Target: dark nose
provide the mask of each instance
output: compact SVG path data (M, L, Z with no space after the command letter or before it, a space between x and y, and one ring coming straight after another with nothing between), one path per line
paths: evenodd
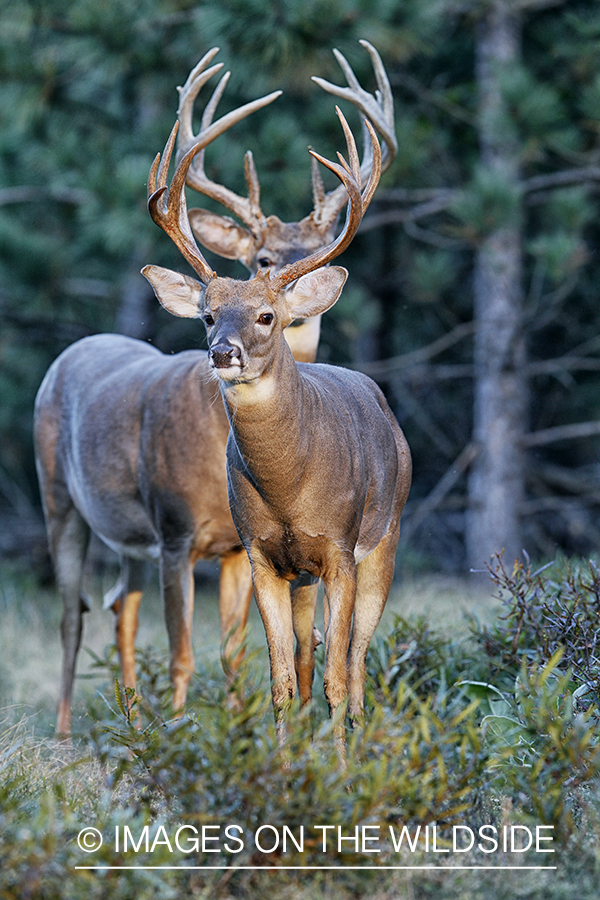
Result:
M216 368L223 368L228 367L232 364L234 360L241 360L241 352L240 347L225 341L219 341L209 349L209 356Z

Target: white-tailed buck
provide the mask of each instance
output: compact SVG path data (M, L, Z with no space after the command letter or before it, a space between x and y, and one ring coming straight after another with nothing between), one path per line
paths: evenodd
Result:
M252 589L250 565L232 521L227 498L225 455L229 424L205 351L190 351L167 357L147 343L108 333L86 338L67 349L51 366L36 397L34 425L37 465L51 553L64 606L62 626L63 662L57 733L71 732L71 701L76 660L82 632L82 615L89 605L80 588L90 530L121 556L121 575L103 604L116 613L116 637L124 683L135 688L135 637L148 559L158 565L170 647L170 674L174 689L173 707L182 708L193 667L191 632L194 593L193 568L199 558L219 557L221 562L219 601L222 636L229 652L235 651L246 623ZM243 228L230 219L194 210L189 212L200 240L222 255L242 260L253 272L267 264L276 269L331 241L337 216L347 199L339 190L324 194L319 180L315 180L315 209L305 220L288 224L260 212L258 182L250 154L245 158L250 197L244 199L205 178L201 152L188 173L188 185L220 201L249 227ZM277 98L279 91L232 111L213 123L213 116L229 75L223 76L205 110L198 136L192 133L192 108L199 90L223 65L209 66L218 49L205 54L180 91L180 155L190 143L204 147L239 120ZM395 152L391 96L385 72L374 48L363 42L372 58L379 88L377 99L361 88L343 56L336 54L350 85L344 89L318 80L324 89L348 99L371 119L386 141L390 161ZM297 358L314 361L318 342L318 318L286 331ZM296 605L313 603L317 579L307 576L295 584ZM310 693L313 647L298 664L303 697Z
M227 447L228 494L233 520L251 562L254 591L268 641L274 713L282 737L285 712L296 692L294 633L303 659L308 656L315 616L315 596L298 604L289 587L305 574L323 579L325 640L324 690L332 716L347 699L351 721L361 718L368 647L382 613L392 581L402 511L411 485L411 463L408 445L378 386L363 374L332 366L296 364L282 332L294 318L323 314L337 301L348 273L342 267L325 267L350 244L378 183L381 160L379 144L371 126L367 123L372 145L371 172L362 194L360 164L351 131L338 109L346 137L349 163L339 154L339 165L311 154L339 177L349 200L344 229L329 245L275 271L260 271L249 282L218 277L201 254L190 229L184 190L186 173L201 145L194 146L182 156L169 187L167 177L177 124L162 155L158 155L150 172L148 206L154 221L169 234L201 281L152 265L142 269L163 306L175 315L203 318L207 331L210 362L219 383L231 426ZM334 725L337 740L343 745L343 723Z

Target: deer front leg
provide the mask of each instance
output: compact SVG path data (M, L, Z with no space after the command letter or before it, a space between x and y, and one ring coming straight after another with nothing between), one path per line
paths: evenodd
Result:
M294 660L294 640L290 588L289 582L277 576L265 560L253 557L252 562L252 572L256 601L264 625L269 652L272 698L279 742L283 743L285 739L285 718L296 691L296 678Z
M292 583L291 596L293 627L297 643L295 658L295 664L301 708L311 701L314 669L314 652L315 646L314 625L318 591L318 579L305 572Z
M161 587L170 651L170 677L173 688L173 709L181 712L185 704L189 682L194 668L192 644L192 625L194 602L194 590L193 565L188 554L174 554L163 550L160 567Z
M247 622L252 593L252 578L250 562L245 550L241 550L221 557L221 567L219 597L219 608L221 628L222 654L224 666L232 679L235 675L243 659L243 650L242 643Z

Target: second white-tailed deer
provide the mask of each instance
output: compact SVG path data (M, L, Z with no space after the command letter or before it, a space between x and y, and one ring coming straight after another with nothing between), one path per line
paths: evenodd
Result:
M315 602L297 605L289 587L304 574L323 579L325 639L324 689L332 717L347 699L350 718L357 721L362 715L368 646L383 610L392 582L401 516L412 478L409 447L378 386L363 374L336 367L295 363L282 331L294 318L322 314L337 301L347 276L345 268L325 267L350 244L379 180L381 159L376 135L367 122L372 144L371 175L361 195L361 169L352 134L338 109L346 137L349 161L337 164L310 153L338 176L349 199L345 225L340 235L327 246L273 273L268 269L246 283L216 276L200 252L189 225L184 188L187 171L201 145L194 146L183 156L168 187L167 176L177 126L150 173L148 206L154 221L168 233L201 281L153 265L142 269L163 306L176 316L203 318L207 331L210 361L219 382L231 428L227 446L228 491L233 520L251 562L255 596L265 629L269 648L273 705L281 737L285 713L296 692L294 634L300 648L308 646L315 618ZM343 723L333 725L337 741L344 745Z
M265 216L260 206L260 187L251 151L246 152L245 171L248 196L243 198L224 186L209 179L205 171L205 145L193 158L186 176L187 186L220 203L237 217L239 221L198 208L188 209L188 215L193 232L202 245L222 257L241 261L253 275L258 271L277 270L330 243L334 237L339 215L346 205L347 197L343 185L325 194L318 166L314 158L312 169L313 209L309 215L296 222L286 223L275 215ZM342 88L313 75L313 80L328 93L348 101L371 122L383 140L382 172L390 165L398 151L394 127L393 98L388 78L378 52L368 41L362 40L361 44L369 54L378 86L375 95L363 89L346 59L337 49L333 51L349 85ZM195 98L206 79L205 66L219 50L214 47L190 74L180 93L178 115L177 162L208 133L218 103L228 82L229 72L223 76L203 113L199 134L193 134L192 115ZM320 315L293 322L285 334L296 360L310 362L315 361L320 333ZM371 166L371 145L365 129L361 178L365 183Z
M117 584L104 598L116 615L116 637L124 683L135 688L135 639L147 560L159 565L163 603L169 636L174 708L183 706L193 666L191 631L194 562L203 557L220 557L221 567L219 599L222 639L229 638L226 650L235 650L247 620L252 588L249 562L232 522L227 500L225 450L229 426L218 388L214 384L205 351L191 351L167 357L144 342L117 335L96 335L73 344L51 366L36 397L34 428L37 466L51 553L64 606L62 626L63 660L57 734L71 732L71 701L76 660L88 601L80 587L90 531L121 556L121 571ZM212 246L218 252L260 268L259 251L277 268L328 242L345 199L338 193L317 194L315 211L300 223L284 223L260 213L258 181L249 157L249 197L247 201L196 174L191 186L220 200L250 228L240 228L229 218L213 216L217 233L229 231L229 242ZM205 110L199 135L192 135L192 107L199 90L222 66L208 66L218 51L214 48L202 58L181 90L180 117L184 138L206 146L240 119L277 98L278 91L212 121L228 76L223 77ZM350 100L369 116L388 144L390 160L395 150L390 88L377 52L365 43L373 61L380 92L377 99L361 89L346 61L337 55L350 84L347 89L319 82L327 90ZM308 325L285 330L294 354L309 362L315 359L319 335L314 319ZM297 662L302 697L310 696L312 677L312 633ZM295 583L296 606L313 603L317 579L307 576ZM319 210L328 209L329 231L323 232ZM254 256L248 256L249 242L253 240Z

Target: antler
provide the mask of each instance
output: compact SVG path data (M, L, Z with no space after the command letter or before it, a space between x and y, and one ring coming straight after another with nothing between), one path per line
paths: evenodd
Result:
M194 135L192 124L193 105L200 90L213 75L222 68L222 63L207 68L219 49L214 47L202 59L190 74L184 86L179 88L180 96L178 116L180 124L179 145L177 161L200 140L206 145L229 127L252 112L272 102L281 92L277 91L235 110L212 125L212 119L230 76L229 71L223 75L204 110L199 133ZM374 95L363 89L346 59L336 48L333 52L348 82L347 87L335 85L317 76L312 79L322 88L333 95L351 102L373 125L383 139L382 171L388 168L397 153L397 141L395 136L393 98L388 78L380 56L374 46L364 39L360 43L370 55L378 87ZM225 187L208 179L204 169L204 147L191 164L187 179L188 186L220 203L236 215L258 239L268 223L260 207L260 187L251 151L245 154L245 176L249 197L244 198ZM326 194L316 161L313 160L312 175L314 210L311 216L315 225L325 233L332 227L347 201L347 194L343 184ZM363 160L360 167L362 184L368 179L372 164L370 139L365 127Z
M185 192L185 180L190 165L195 155L200 152L205 145L203 141L191 147L183 157L177 167L170 186L167 185L168 170L180 122L176 122L172 130L161 158L160 152L155 158L149 174L148 185L148 209L153 219L172 239L185 258L195 270L205 285L217 274L209 266L199 249L193 236L189 222Z
M312 80L326 91L339 98L348 100L357 108L376 129L382 138L384 143L381 167L382 172L388 168L397 153L397 141L394 128L394 113L393 98L388 78L380 56L374 46L365 40L358 41L367 51L371 58L378 87L374 95L363 89L357 79L351 67L341 52L334 48L333 52L348 82L348 87L335 85L317 76L312 76ZM314 210L313 216L315 223L325 228L333 224L346 202L346 192L343 184L325 195L319 170L315 163L312 176L313 186ZM372 168L371 145L365 128L363 160L360 169L363 184L368 178Z
M298 261L283 267L271 280L277 291L303 275L327 264L343 252L353 239L375 191L381 175L381 150L373 127L369 121L365 119L365 125L371 141L371 165L367 182L361 196L361 167L353 135L347 122L340 109L336 105L336 111L345 133L349 162L338 152L339 164L330 161L311 150L313 158L335 173L342 183L341 187L348 198L346 221L341 233L329 245Z
M200 61L190 74L184 86L178 88L180 95L178 118L180 125L177 158L177 164L190 148L202 142L203 146L194 159L187 174L187 186L219 202L231 211L257 236L266 223L266 219L260 208L260 187L251 151L247 152L245 158L245 174L248 191L248 198L241 197L222 185L208 179L204 169L204 148L213 140L233 125L253 112L273 102L283 91L277 91L244 105L224 116L212 125L212 120L231 73L227 72L222 76L204 110L199 133L194 135L192 124L193 105L199 92L212 76L223 67L222 62L206 68L220 49L212 48Z
M376 189L381 173L381 150L374 130L369 121L365 123L370 136L372 149L371 155L372 163L368 181L361 195L361 168L354 138L346 120L340 109L335 108L345 133L349 163L338 153L339 164L330 161L311 150L312 156L338 176L349 199L345 225L340 235L327 246L296 262L285 266L272 278L273 287L278 290L305 274L327 264L345 250L352 240ZM153 219L171 238L186 259L197 273L204 284L208 284L216 275L205 260L194 239L189 222L185 194L186 177L193 159L205 146L205 137L185 153L175 171L170 186L167 185L167 174L179 126L178 121L173 128L162 156L157 154L150 171L148 182L148 208Z

